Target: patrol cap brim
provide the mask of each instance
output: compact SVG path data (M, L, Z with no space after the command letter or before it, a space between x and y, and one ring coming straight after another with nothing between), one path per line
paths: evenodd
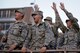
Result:
M74 22L74 21L77 22L79 21L74 17L74 19L72 20L68 19L67 18L66 23L69 21Z
M15 14L17 12L23 14L23 13L17 10L15 10Z
M72 21L72 20L67 19L66 22L67 23L69 21L73 22Z
M43 20L51 21L52 20L46 19Z
M52 21L52 18L51 17L47 17L43 20Z
M33 14L30 16L34 16L38 14Z
M41 11L34 11L31 15L31 16L40 15L42 20L43 18L43 12Z

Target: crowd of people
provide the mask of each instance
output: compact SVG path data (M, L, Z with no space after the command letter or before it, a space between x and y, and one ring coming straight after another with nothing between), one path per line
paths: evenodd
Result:
M30 25L26 24L23 20L24 16L24 12L21 10L16 10L15 13L15 19L16 19L15 23L11 26L9 28L7 32L6 31L6 35L3 36L1 40L0 44L5 43L3 46L4 47L0 49L4 50L10 50L8 51L16 50L20 50L24 53L28 51L28 50L32 52L34 50L38 50L42 53L43 53L48 49L79 49L80 47L79 48L80 44L80 35L79 37L80 33L79 26L77 18L76 18L71 14L73 13L68 12L64 5L64 3L60 3L60 7L63 12L64 10L64 12L69 19L68 19L65 21L67 26L67 27L64 25L61 19L56 6L56 3L53 2L52 7L53 11L54 9L55 15L55 23L52 22L52 18L50 17L49 16L44 19L44 22L42 21L43 17L43 12L39 10L40 11L34 11L31 15L33 18L35 23L34 25ZM58 29L60 28L61 32L62 30L62 34L60 37L59 34ZM77 52L73 52L71 53L75 53ZM70 53L72 52L67 52ZM1 32L0 34L1 36Z

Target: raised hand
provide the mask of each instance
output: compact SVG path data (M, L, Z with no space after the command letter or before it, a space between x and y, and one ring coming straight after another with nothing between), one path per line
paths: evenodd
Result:
M46 52L46 47L43 47L40 49L40 53L42 53Z
M61 2L60 5L60 7L63 11L65 8L64 3Z
M51 5L52 9L57 10L56 7L56 3L53 2L53 3L52 7Z
M16 48L16 45L14 44L10 46L9 51L15 50L13 49Z
M22 47L21 51L23 52L21 53L26 53L27 52L27 48L26 47Z

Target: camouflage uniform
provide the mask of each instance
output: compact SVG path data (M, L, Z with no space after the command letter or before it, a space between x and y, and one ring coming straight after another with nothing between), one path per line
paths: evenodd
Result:
M49 25L53 33L54 33L55 43L50 43L50 49L55 49L57 45L57 43L58 31L59 25L58 20L59 20L57 15L56 20L56 22L54 23L52 23L52 18L51 17L47 17L43 20L48 24L46 25ZM50 22L51 22L51 23L50 24Z
M63 37L59 37L59 34L58 29L60 28L60 24L61 20L58 12L56 8L55 13L56 18L55 19L55 23L53 23L51 24L51 28L54 34L55 39L55 43L51 44L55 46L52 47L56 46L57 47L61 44L58 42L60 38L61 39ZM52 18L48 19L51 20L51 19ZM62 43L62 42L61 41L61 43Z
M61 46L63 45L61 43L63 42L60 42L60 40L62 37L63 36L59 36L58 28L59 30L61 23L60 25L61 19L57 10L58 9L54 10L55 12L56 19L55 17L55 24L54 22L52 29L53 27L53 30L55 37L56 48L60 47Z
M7 43L5 47L6 48L8 49L9 47L10 46L14 44L16 44L17 46L21 46L20 45L24 43L22 42L24 42L26 37L27 37L28 32L28 28L26 27L28 27L24 22L20 20L21 21L17 21L9 28L7 36Z
M54 39L54 35L50 29L46 26L44 22L40 23L37 27L37 25L33 25L31 30L31 34L28 36L30 36L29 41L29 48L34 50L38 50L45 46L46 44L47 48L51 40L52 41ZM27 44L26 42L28 42L28 40L26 40L24 46L28 45Z
M58 37L58 33L59 23L58 22L59 20L57 15L55 22L56 21L55 23L51 23L51 25L48 21L47 23L48 19L50 21L52 21L52 18L51 17L47 17L43 20L51 27L51 29L56 37L57 35Z
M63 46L63 41L64 43L63 37L64 39L63 33L59 33L57 40L57 49Z
M78 39L78 44L77 42L78 46L78 49L80 49L80 29L79 27Z
M69 19L72 20L73 24L72 22L72 28L67 29L63 24L61 20L60 24L62 25L61 28L64 34L64 39L63 37L64 43L62 44L65 44L61 47L63 48L70 49L76 49L77 47L78 38L79 26L77 22L79 21L77 19L73 17L73 15L66 10L64 10L64 11ZM72 53L73 53L73 52L72 51Z
M54 42L54 35L52 31L51 31L49 26L44 22L41 21L39 24L35 24L32 26L30 32L31 30L31 34L27 35L30 37L29 40L29 41L26 39L24 44L23 46L26 46L28 44L26 42L30 42L29 43L28 45L30 45L27 47L33 50L37 50L41 49L41 48L46 46L48 48L49 43L52 41ZM34 15L37 14L42 16L41 19L43 18L43 15L39 13L42 11L38 11L38 12L34 14ZM33 14L31 15L33 16Z

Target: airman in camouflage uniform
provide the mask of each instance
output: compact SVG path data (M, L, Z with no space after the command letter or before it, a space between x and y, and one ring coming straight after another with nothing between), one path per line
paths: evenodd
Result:
M53 43L50 43L50 48L48 49L56 49L57 43L56 45L57 41L58 32L58 28L57 24L53 23L52 22L52 18L50 17L46 17L44 20L47 25L49 25L53 33L54 33L55 43L51 44Z
M63 3L60 3L61 7L60 5L61 8L66 14L69 19L67 20L66 21L66 22L68 29L63 25L62 21L60 22L61 28L64 33L64 39L63 37L64 42L62 47L60 48L71 49L77 49L78 36L79 28L79 26L77 22L79 21L75 18L74 18L72 14L66 10ZM72 52L72 53L76 53L74 52ZM70 52L70 53L71 53L71 52Z
M54 39L54 35L52 31L51 31L49 26L44 22L42 22L43 16L42 11L35 11L32 15L33 19L34 17L35 25L33 25L31 30L31 34L30 37L31 35L30 39L29 43L30 41L29 45L29 49L34 50L40 50L40 52L45 52L45 51L48 47L49 43ZM24 53L25 49L25 48L22 49ZM24 45L26 45L25 43ZM26 41L25 42L26 44Z
M23 41L24 43L26 36L27 38L28 30L28 26L24 23L26 22L22 22L24 21L22 20L24 16L24 11L20 9L18 10L16 10L15 13L16 16L15 17L16 21L9 29L6 36L7 40L7 42L4 49L9 49L7 50L11 51L19 46L19 48L22 43L23 45Z
M58 20L61 20L59 16L59 14L56 7L56 5L53 1L53 4L52 9L54 10L56 18L55 19L55 23L52 23L52 18L50 17L45 17L47 18L43 20L47 23L48 23L48 24L53 32L54 33L55 41L54 43L50 43L51 48L54 49L56 48L58 44L58 38L59 38L58 34L59 36L58 32L59 34L58 30L60 25L60 21Z
M60 17L58 11L56 7L56 3L53 2L52 10L53 9L55 13L56 18L55 21L55 22L53 26L53 30L55 37L56 48L60 47L60 45L61 47L63 42L59 40L61 40L62 37L63 39L63 35L59 36L59 34L58 30L60 27L61 18Z
M58 18L56 18L56 22L54 23L52 23L52 18L50 17L46 17L44 20L50 27L53 32L55 36L58 36L58 27L59 27L57 22L58 20Z

